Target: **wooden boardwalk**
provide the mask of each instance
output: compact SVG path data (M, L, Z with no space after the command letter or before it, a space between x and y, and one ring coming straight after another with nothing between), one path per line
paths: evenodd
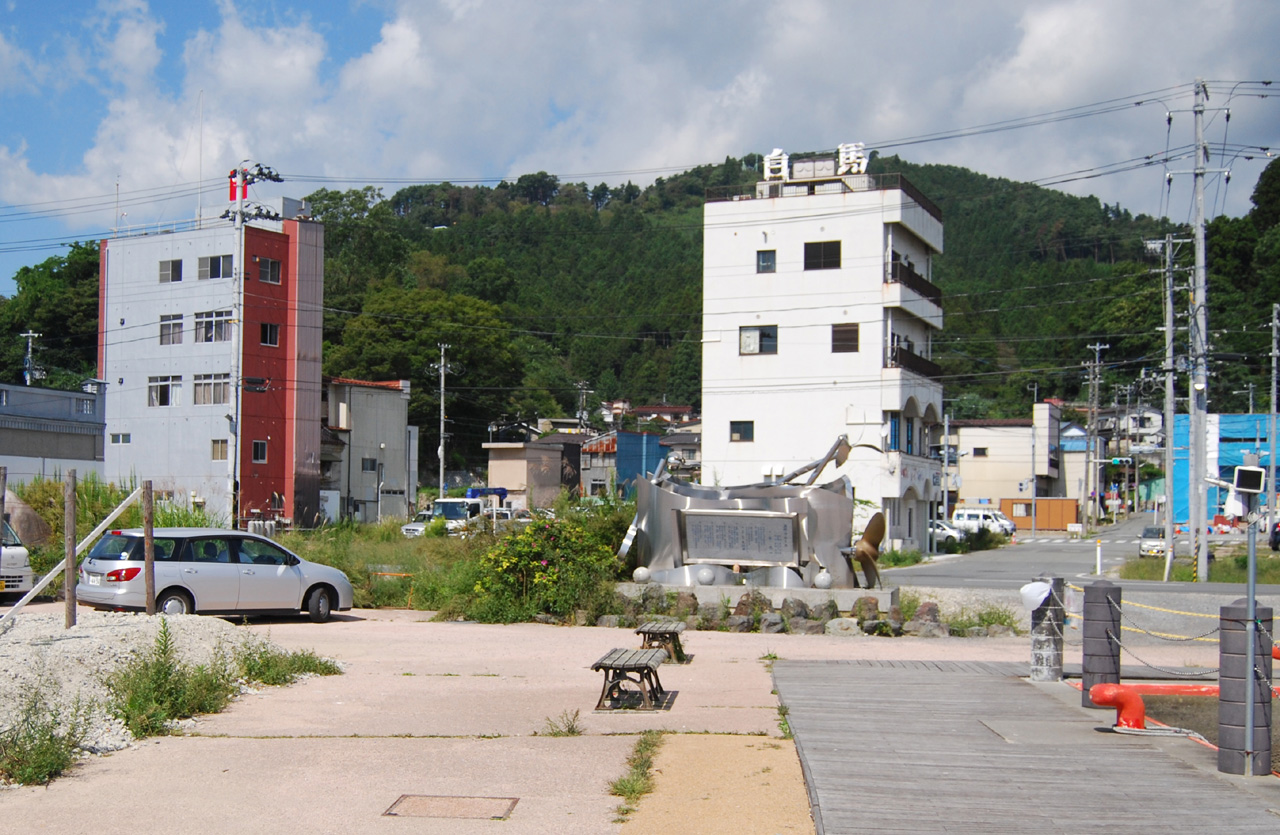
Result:
M1027 664L963 662L778 661L773 664L774 679L799 749L819 835L910 832L981 833L1019 832L1076 833L1118 828L1124 831L1271 833L1280 832L1280 778L1255 777L1242 789L1240 779L1217 775L1215 754L1187 740L1159 740L1097 731L1114 723L1115 712L1080 709L1077 690L1061 697L1056 684L1032 684L1017 677L1026 673ZM1191 746L1186 757L1166 753L1165 746Z

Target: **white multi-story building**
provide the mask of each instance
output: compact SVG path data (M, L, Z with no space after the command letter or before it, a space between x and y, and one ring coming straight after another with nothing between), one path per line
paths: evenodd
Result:
M886 547L924 548L928 539L927 521L940 497L940 463L930 456L930 444L939 433L942 411L940 371L930 359L934 337L942 327L941 292L930 281L933 260L943 249L941 212L900 175L867 175L860 145L845 145L835 157L792 162L779 150L766 158L766 179L743 193L709 194L704 218L702 483L728 485L769 481L822 456L840 435L847 435L854 450L837 472L850 478L857 497L884 511L888 526ZM822 480L836 477L829 467Z
M107 382L105 476L114 481L151 480L158 495L198 505L229 522L276 518L312 525L319 511L321 418L321 340L323 289L323 225L306 220L304 204L285 198L276 208L284 221L256 221L243 227L243 238L230 222L205 221L201 228L112 238L101 242L99 375Z

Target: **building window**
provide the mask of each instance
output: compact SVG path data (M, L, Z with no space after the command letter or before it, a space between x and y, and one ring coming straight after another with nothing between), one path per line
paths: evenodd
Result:
M211 460L216 461L226 461L228 457L228 439L212 439L211 444Z
M230 324L231 310L201 312L195 313L195 343L225 342L230 340Z
M95 413L94 400L89 398L77 398L75 403L76 413L83 415L92 415Z
M730 421L730 442L752 442L754 439L754 421Z
M855 323L832 324L832 345L831 349L833 353L855 353L859 351L859 325Z
M776 272L776 250L759 250L757 253L757 273L772 273Z
M582 453L580 465L582 469L590 469L592 466L592 459L590 453Z
M174 345L182 343L183 331L183 317L180 313L175 315L160 315L160 345Z
M840 269L841 265L841 242L837 241L809 242L805 243L804 256L804 270Z
M263 440L256 440L252 442L252 463L267 463L267 441Z
M199 257L198 272L198 279L203 280L208 279L231 278L233 269L232 255L222 255L218 256Z
M273 492L270 501L270 509L277 511L282 511L284 508L284 495L278 492Z
M886 437L886 451L897 451L901 449L901 412L886 412L886 425L888 429L888 433Z
M915 444L916 424L916 419L908 416L904 421L905 447L904 451L908 454L915 454L916 448Z
M195 405L212 405L229 403L230 373L222 373L220 374L200 374L194 376L193 395L193 401Z
M5 406L9 405L9 392L6 390L0 390L0 406Z
M366 457L361 459L361 471L367 473L372 473L377 471L377 460L374 458L368 458Z
M260 333L260 341L262 345L277 347L279 344L279 333L280 327L278 324L262 323Z
M973 457L988 457L988 448L984 447L974 447L973 450Z
M778 338L777 325L745 327L740 328L740 354L776 354L778 349Z
M149 377L148 394L148 407L165 407L179 405L182 376L155 376Z
M112 445L131 444L131 433L110 433L110 442Z
M182 279L182 261L179 259L175 260L159 261L159 283L165 283L180 282Z
M263 257L255 258L258 265L258 277L261 282L275 284L281 284L281 261Z

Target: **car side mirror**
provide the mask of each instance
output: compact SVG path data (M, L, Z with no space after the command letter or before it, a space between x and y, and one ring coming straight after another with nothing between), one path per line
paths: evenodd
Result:
M296 566L300 563L300 559L295 556L290 554L288 557L288 565L292 566Z

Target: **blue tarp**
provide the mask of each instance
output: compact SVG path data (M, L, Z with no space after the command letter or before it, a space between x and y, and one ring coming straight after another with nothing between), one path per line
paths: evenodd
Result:
M1243 465L1245 454L1258 454L1262 466L1268 466L1269 442L1268 438L1269 414L1223 414L1209 416L1210 428L1217 422L1218 434L1216 454L1217 470L1222 481L1232 481L1235 467ZM1185 414L1175 415L1174 432L1174 519L1181 524L1189 519L1189 434L1190 416ZM1208 495L1207 522L1220 513L1228 491L1209 484ZM1215 460L1211 443L1209 453L1209 466L1213 467Z

